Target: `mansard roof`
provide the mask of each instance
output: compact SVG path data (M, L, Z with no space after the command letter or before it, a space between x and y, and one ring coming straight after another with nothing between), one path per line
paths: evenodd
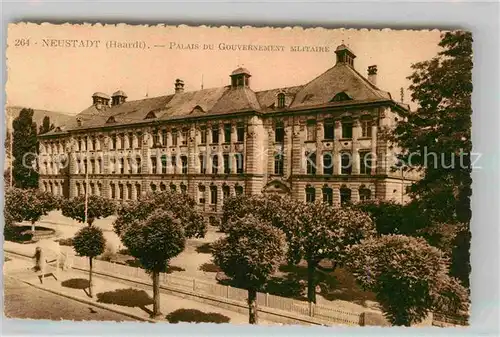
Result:
M204 116L212 116L246 112L267 113L304 110L327 107L344 106L360 103L391 102L397 104L400 108L407 109L407 106L394 102L389 93L379 89L349 65L344 63L337 64L304 85L280 88L255 92L248 87L241 87L233 88L227 86L188 92L179 92L170 95L125 102L121 104L112 106L91 106L78 114L73 120L62 127L62 131L81 130L91 128L129 124L146 123L156 120L160 121L181 119L186 117L193 118ZM278 93L284 93L288 99L286 109L276 110L275 104ZM350 99L345 101L332 99L340 93ZM107 122L113 115L114 123ZM82 121L78 127L77 118ZM48 135L56 132L49 132Z

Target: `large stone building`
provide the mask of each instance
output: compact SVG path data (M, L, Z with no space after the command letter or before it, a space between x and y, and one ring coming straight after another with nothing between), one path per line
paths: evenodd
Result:
M395 101L389 93L376 87L377 66L369 66L367 79L354 69L355 55L345 44L336 49L336 62L334 66L304 85L255 92L251 88L251 74L246 68L238 68L230 74L230 84L223 87L186 92L182 80L176 80L174 94L128 102L124 91L117 91L111 96L97 92L92 96L93 104L76 116L73 121L40 137L40 188L69 197L85 193L87 166L89 192L120 200L135 199L141 194L157 190L173 189L192 195L206 212L220 212L225 197L236 194L281 193L306 201L322 200L337 205L349 200L354 201L372 198L404 201L404 185L410 183L411 179L391 170L392 146L380 138L380 130L394 126L399 111L406 111L409 106Z

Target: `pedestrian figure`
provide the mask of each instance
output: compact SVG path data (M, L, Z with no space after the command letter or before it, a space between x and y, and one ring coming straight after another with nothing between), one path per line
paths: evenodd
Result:
M42 269L42 251L41 247L36 247L35 254L33 257L35 260L35 265L33 268L33 269L35 272L43 270Z

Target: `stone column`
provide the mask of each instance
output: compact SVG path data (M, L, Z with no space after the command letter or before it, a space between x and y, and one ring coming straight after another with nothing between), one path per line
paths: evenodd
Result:
M353 123L353 129L352 150L352 174L357 175L359 175L360 171L359 145L359 141L358 140L361 136L361 126L359 120L355 120Z
M292 140L292 153L293 159L291 162L291 169L293 175L297 175L302 174L303 170L303 159L302 146L304 139L304 135L302 131L303 125L300 124L298 117L293 117L294 119L293 131Z
M356 203L360 201L359 190L359 186L355 185L356 186L350 186L351 192L351 201L354 203Z
M371 144L371 162L372 160L371 174L374 175L377 173L377 164L378 160L377 155L377 126L375 122L374 121L372 125Z
M223 198L222 185L219 181L217 184L216 182L217 192L217 204L216 211L221 210L222 208L223 202Z
M317 122L316 131L316 174L322 175L323 173L323 145L322 141L324 138L324 131L323 124L324 126L324 121L319 121Z
M289 177L292 173L292 158L293 136L293 120L290 116L285 123L285 134L283 147L282 152L284 156L283 167L283 172L285 177ZM274 173L274 168L273 166L271 173ZM274 162L274 156L271 160Z

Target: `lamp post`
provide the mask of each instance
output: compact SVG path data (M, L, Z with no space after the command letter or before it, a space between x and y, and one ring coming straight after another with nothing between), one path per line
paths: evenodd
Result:
M86 141L86 146L85 151L86 149L85 162L85 211L85 223L89 224L88 223L88 203L89 183L89 175L88 170L89 172L88 149L88 145L89 139L87 134Z

